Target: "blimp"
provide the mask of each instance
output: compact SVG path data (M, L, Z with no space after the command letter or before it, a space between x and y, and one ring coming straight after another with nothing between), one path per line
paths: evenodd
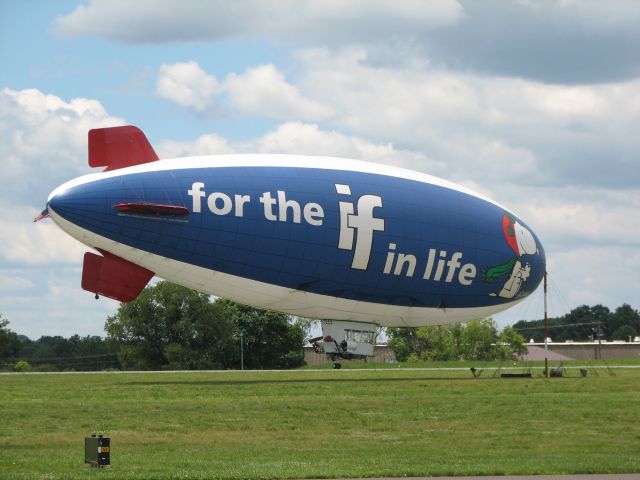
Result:
M339 359L372 356L377 327L417 326L447 324L486 317L517 304L537 288L545 273L545 254L539 238L527 224L509 209L463 186L423 173L369 162L322 156L255 154L212 155L160 160L141 129L131 126L93 129L88 132L88 165L105 169L72 180L54 189L40 218L50 217L62 230L92 249L84 257L81 287L97 297L104 296L123 302L133 301L154 275L202 292L260 308L321 320L322 336L312 339L315 348L328 354L339 369Z

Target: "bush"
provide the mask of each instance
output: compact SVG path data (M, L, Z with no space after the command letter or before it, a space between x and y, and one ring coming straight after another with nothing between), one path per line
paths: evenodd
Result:
M25 360L21 360L17 362L16 363L13 369L16 372L31 372L33 369L31 365L26 361Z

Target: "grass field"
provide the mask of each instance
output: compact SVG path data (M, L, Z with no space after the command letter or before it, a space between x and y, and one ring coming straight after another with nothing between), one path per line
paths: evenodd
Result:
M388 369L359 371L345 369L337 371L170 373L124 373L0 376L0 479L147 478L295 478L495 474L616 473L640 472L640 368L593 371L586 377L554 378L502 379L486 374L475 380L468 371L437 371ZM97 431L112 439L112 467L99 470L84 466L84 436Z

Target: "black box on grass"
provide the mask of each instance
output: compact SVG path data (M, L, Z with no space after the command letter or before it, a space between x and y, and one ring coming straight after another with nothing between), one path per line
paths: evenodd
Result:
M85 437L85 463L89 464L93 467L101 467L110 465L110 438L95 434L90 437Z

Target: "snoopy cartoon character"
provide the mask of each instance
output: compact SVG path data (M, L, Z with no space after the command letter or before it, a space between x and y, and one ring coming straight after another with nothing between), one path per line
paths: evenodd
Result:
M490 282L497 278L508 275L506 282L498 293L490 293L491 296L497 296L510 299L515 297L519 291L523 283L528 279L531 269L531 265L522 257L525 255L531 255L538 254L538 251L535 239L530 231L516 220L512 215L505 213L502 218L502 226L505 239L510 248L514 251L515 256L507 262L487 269L481 269L482 279L486 282Z

